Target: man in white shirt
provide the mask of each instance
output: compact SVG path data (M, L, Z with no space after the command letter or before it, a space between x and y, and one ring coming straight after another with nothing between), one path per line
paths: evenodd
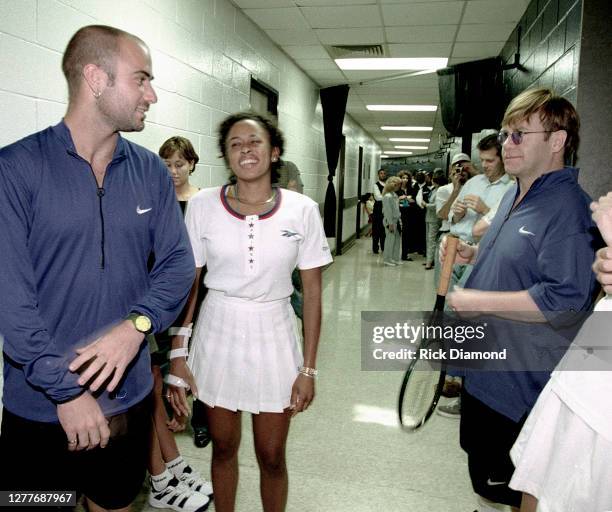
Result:
M385 233L383 222L382 201L382 192L387 176L386 172L383 168L378 171L378 180L372 187L372 192L375 202L372 217L372 249L374 254L378 254L380 245L380 251L384 251Z
M483 138L478 144L479 153L484 172L469 179L461 189L452 207L449 215L450 227L450 233L471 244L476 241L473 235L472 230L477 221L489 213L492 209L496 210L501 199L513 182L510 176L506 174L501 156L501 148L496 135L490 135Z

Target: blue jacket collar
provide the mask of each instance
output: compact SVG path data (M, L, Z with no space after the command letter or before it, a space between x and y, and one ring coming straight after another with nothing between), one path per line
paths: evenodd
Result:
M63 118L57 125L51 127L52 132L60 139L65 146L68 153L79 156L77 152L69 129ZM118 134L117 142L112 160L114 162L126 158L126 142L120 134Z

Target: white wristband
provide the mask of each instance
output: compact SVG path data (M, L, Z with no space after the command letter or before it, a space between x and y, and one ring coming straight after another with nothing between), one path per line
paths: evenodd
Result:
M179 335L181 336L185 336L190 339L192 332L192 324L187 325L189 326L177 327L170 327L168 330L168 334L171 336L175 336Z
M185 381L185 380L181 378L171 374L167 374L164 380L164 382L167 384L182 388L189 389L190 387Z
M174 349L169 351L168 358L169 360L181 357L188 357L188 349L186 348L177 348L179 349Z

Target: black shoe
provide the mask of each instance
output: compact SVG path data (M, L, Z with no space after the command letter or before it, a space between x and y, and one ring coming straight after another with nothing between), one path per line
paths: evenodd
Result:
M401 259L404 261L412 261L414 260L410 257L406 257Z
M194 427L194 443L196 447L200 448L204 448L210 443L211 439L209 432L207 427Z

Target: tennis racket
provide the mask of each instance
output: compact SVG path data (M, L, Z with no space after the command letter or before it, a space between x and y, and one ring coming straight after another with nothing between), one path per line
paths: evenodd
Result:
M412 432L417 430L425 424L432 414L436 407L445 382L446 368L445 363L435 363L419 357L420 349L430 349L434 351L443 348L441 340L422 338L415 355L404 375L400 390L398 402L398 412L400 424L404 430ZM446 239L446 256L441 272L432 318L436 316L436 312L443 312L445 299L449 286L458 245L459 239L449 234Z

